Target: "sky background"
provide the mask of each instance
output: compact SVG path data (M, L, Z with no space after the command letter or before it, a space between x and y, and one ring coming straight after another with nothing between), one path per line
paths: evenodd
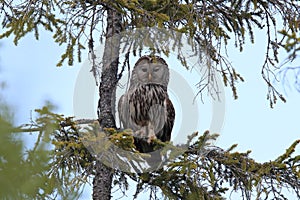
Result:
M239 98L234 101L230 88L225 88L226 95L225 109L226 107L225 120L219 138L215 144L225 149L229 148L233 144L238 143L237 151L243 151L252 150L251 157L260 162L267 162L276 158L286 150L295 140L300 138L299 116L300 110L300 94L293 88L287 90L285 94L287 99L287 103L278 102L272 110L269 106L269 102L266 100L267 88L260 74L262 65L264 61L266 47L264 34L256 32L256 44L247 43L242 54L232 46L228 49L229 57L238 72L244 77L245 81L237 85ZM55 67L61 55L64 51L64 47L59 46L53 42L51 33L45 33L40 34L40 40L36 41L32 35L29 35L20 41L18 47L13 44L13 38L4 39L0 41L0 81L5 81L7 86L3 93L6 99L13 108L15 112L15 123L18 125L29 122L31 113L34 109L39 108L44 105L45 101L49 101L58 106L56 112L64 114L66 116L74 116L73 103L74 90L77 77L84 63L76 63L71 67L66 63L61 67ZM274 82L280 91L284 91L281 83ZM290 65L293 66L300 65L299 59ZM281 62L285 59L287 55L283 52L281 56ZM89 197L90 190L88 188L85 197ZM210 103L201 106L211 108ZM83 60L87 59L87 54L83 54ZM199 130L201 134L205 129L204 127L203 130ZM299 154L299 147L296 152ZM204 108L203 112L207 112Z

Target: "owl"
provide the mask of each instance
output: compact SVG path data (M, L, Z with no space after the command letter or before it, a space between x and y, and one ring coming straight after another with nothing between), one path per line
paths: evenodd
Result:
M169 98L167 90L169 79L169 71L168 66L164 59L158 56L149 55L143 56L135 63L130 81L128 90L119 100L118 105L119 119L124 128L133 129L135 141L134 141L138 151L144 153L154 151L154 145L152 141L157 138L163 142L170 141L172 129L174 124L175 116L175 111L172 103Z

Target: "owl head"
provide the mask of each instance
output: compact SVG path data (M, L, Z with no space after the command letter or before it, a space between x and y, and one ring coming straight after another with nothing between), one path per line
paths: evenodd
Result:
M158 56L150 55L145 55L147 56L142 56L136 63L133 70L130 85L131 88L141 85L150 84L158 84L167 87L169 80L169 71L168 66L165 60L162 58Z

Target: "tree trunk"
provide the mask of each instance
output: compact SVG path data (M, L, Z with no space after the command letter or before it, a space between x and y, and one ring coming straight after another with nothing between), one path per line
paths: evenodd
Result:
M115 113L115 95L117 82L117 78L119 58L120 38L119 34L122 30L121 22L122 18L121 14L117 10L107 9L107 26L106 33L105 48L102 61L103 63L99 91L98 114L98 118L101 128L116 128L115 119L114 117ZM114 170L104 165L101 160L97 160L95 168L96 172L93 182L93 200L107 200L111 199L111 190L113 175Z

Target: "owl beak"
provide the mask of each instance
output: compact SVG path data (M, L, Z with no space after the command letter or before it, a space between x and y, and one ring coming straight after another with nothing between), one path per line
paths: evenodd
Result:
M149 74L148 79L150 82L152 80L152 76L150 72Z

